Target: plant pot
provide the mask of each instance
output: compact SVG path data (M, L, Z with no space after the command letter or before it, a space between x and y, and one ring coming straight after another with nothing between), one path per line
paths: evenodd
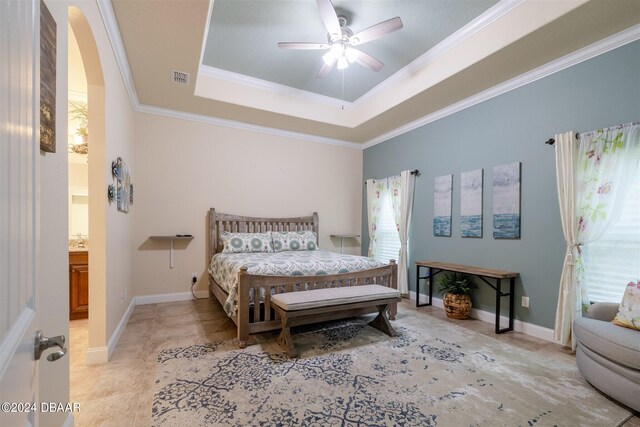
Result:
M456 319L466 319L469 315L472 307L471 300L470 296L465 294L458 295L449 293L444 296L443 302L446 314L448 317Z

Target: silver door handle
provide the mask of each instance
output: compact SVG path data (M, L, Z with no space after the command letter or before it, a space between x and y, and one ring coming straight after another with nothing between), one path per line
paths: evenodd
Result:
M61 349L52 353L47 356L47 360L50 362L56 361L65 355L67 351L66 345L65 344L66 340L64 335L62 335L50 338L44 337L41 330L36 333L35 346L35 360L39 360L43 352L48 349L56 346Z

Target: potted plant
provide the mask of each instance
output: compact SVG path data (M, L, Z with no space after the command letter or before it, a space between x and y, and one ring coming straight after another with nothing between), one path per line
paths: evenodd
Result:
M76 136L77 136L75 144L70 144L69 149L70 152L75 152L81 154L88 154L88 108L87 104L73 102L69 102L69 120L76 120L79 122L75 132Z
M443 302L447 317L458 319L466 319L469 315L472 307L470 293L472 290L477 288L477 285L471 281L467 275L460 273L447 273L441 277L438 283L438 291L444 295Z

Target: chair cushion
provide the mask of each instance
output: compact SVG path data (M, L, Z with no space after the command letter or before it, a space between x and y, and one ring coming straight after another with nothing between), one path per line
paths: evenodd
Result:
M400 297L400 292L394 289L379 285L362 285L334 288L329 288L278 294L272 296L272 303L277 306L286 311L293 311L323 307L340 305L344 304Z
M621 327L609 322L586 318L577 318L574 323L574 332L577 340L583 345L594 352L610 360L633 369L640 370L640 332L632 329Z

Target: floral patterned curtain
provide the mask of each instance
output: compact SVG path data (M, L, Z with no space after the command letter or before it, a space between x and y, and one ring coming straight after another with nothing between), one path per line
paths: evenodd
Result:
M409 294L408 277L408 237L412 211L415 176L411 174L411 171L407 170L396 176L389 177L389 188L395 221L401 245L399 254L398 265L398 290L403 294Z
M628 124L581 134L579 140L572 139L572 133L559 136L555 139L559 142L557 151L572 150L571 155L563 156L565 164L557 168L559 190L562 182L567 182L566 174L573 170L573 191L559 192L561 209L573 200L574 206L565 209L565 213L573 211L573 218L563 219L563 230L568 223L565 235L567 242L567 248L556 317L556 339L565 345L571 345L575 349L575 340L570 328L574 319L583 315L590 303L589 295L584 278L585 267L582 253L585 246L598 240L605 230L618 219L621 205L629 193L633 178L640 168L640 124ZM563 142L570 145L561 147ZM573 162L569 166L566 162Z
M369 238L370 240L368 252L368 257L375 257L377 250L376 234L378 221L380 217L381 204L383 192L387 190L387 178L382 179L370 179L366 181L367 193L367 204L368 222Z

